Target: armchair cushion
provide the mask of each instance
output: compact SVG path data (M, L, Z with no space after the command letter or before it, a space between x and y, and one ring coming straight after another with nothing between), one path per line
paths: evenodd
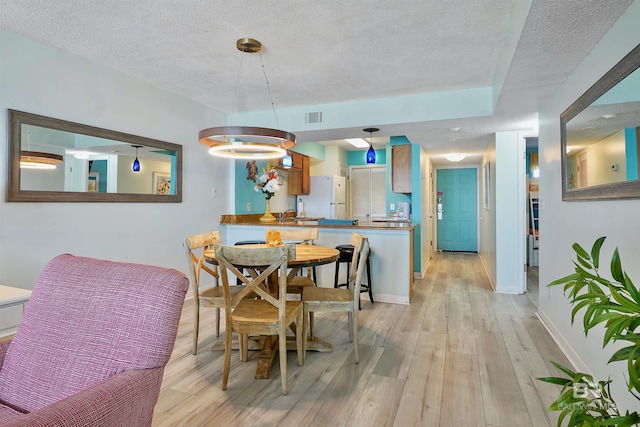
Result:
M115 382L124 371L160 368L151 388L134 398L130 395L123 396L127 400L148 399L152 410L157 400L163 367L167 362L172 351L188 281L179 271L153 266L106 261L68 255L62 255L53 259L43 270L36 283L19 328L5 355L0 372L0 401L21 412L34 412L71 396L83 406L89 405L78 393L93 386L98 388L112 377ZM89 404L99 405L97 401Z

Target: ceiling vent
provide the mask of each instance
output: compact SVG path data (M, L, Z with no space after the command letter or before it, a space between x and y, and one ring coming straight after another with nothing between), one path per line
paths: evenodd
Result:
M323 123L323 114L320 110L316 112L311 112L305 113L305 123L308 124L312 124Z

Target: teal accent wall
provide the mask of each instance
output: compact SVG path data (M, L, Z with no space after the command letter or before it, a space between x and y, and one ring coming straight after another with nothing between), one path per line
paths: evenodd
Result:
M171 175L170 175L172 178L170 182L170 194L175 196L176 192L176 184L177 180L172 177L177 177L177 166L175 152L171 152Z
M351 151L347 152L347 161L349 166L354 166L367 165L366 158L367 149L360 151ZM386 150L374 150L376 154L376 165L386 164L387 155Z
M107 193L108 169L108 164L107 160L95 160L91 162L91 167L90 172L94 172L98 173L98 184L97 191L101 193Z
M637 128L625 128L624 134L625 136L625 146L626 168L626 181L639 179L638 168L638 163Z
M248 172L246 166L248 162L240 160L235 160L235 214L262 213L266 210L266 201L264 193L254 191L255 182L251 180L247 179ZM257 177L262 174L262 169L266 167L268 161L256 161L257 171ZM247 203L251 203L252 207L250 213L247 209Z
M403 201L407 201L411 203L412 221L415 226L414 231L414 272L420 272L421 266L421 227L420 220L421 216L422 204L420 189L421 172L420 167L420 145L416 144L412 145L412 194L408 194L396 193L391 190L391 174L392 146L411 144L410 140L404 136L392 136L386 150L386 158L390 160L386 164L387 174L386 187L387 215L389 215L391 203L395 203L397 208L397 203Z

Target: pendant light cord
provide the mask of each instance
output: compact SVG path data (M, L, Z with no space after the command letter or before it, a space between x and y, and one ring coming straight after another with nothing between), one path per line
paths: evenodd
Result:
M266 84L272 108L273 114L274 112L274 116L276 123L276 125L279 129L279 124L272 96L270 89L269 81L268 81L264 66L262 57L261 52L259 52L261 64L262 69Z

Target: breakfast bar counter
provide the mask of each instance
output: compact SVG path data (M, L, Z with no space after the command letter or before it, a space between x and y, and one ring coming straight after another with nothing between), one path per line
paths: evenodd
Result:
M231 246L237 241L256 240L265 240L265 229L292 227L303 228L312 227L318 229L318 238L315 243L320 245L332 247L349 243L352 233L356 232L368 237L371 249L371 270L374 301L401 304L409 304L413 289L413 244L415 224L392 221L359 223L355 225L319 225L317 220L286 218L282 221L267 223L260 222L260 214L247 214L245 215L221 215L220 230L222 242ZM317 275L318 286L334 287L335 263L318 268ZM347 272L344 267L339 270L342 276ZM367 293L362 293L362 299L368 301ZM346 277L340 277L342 283Z

